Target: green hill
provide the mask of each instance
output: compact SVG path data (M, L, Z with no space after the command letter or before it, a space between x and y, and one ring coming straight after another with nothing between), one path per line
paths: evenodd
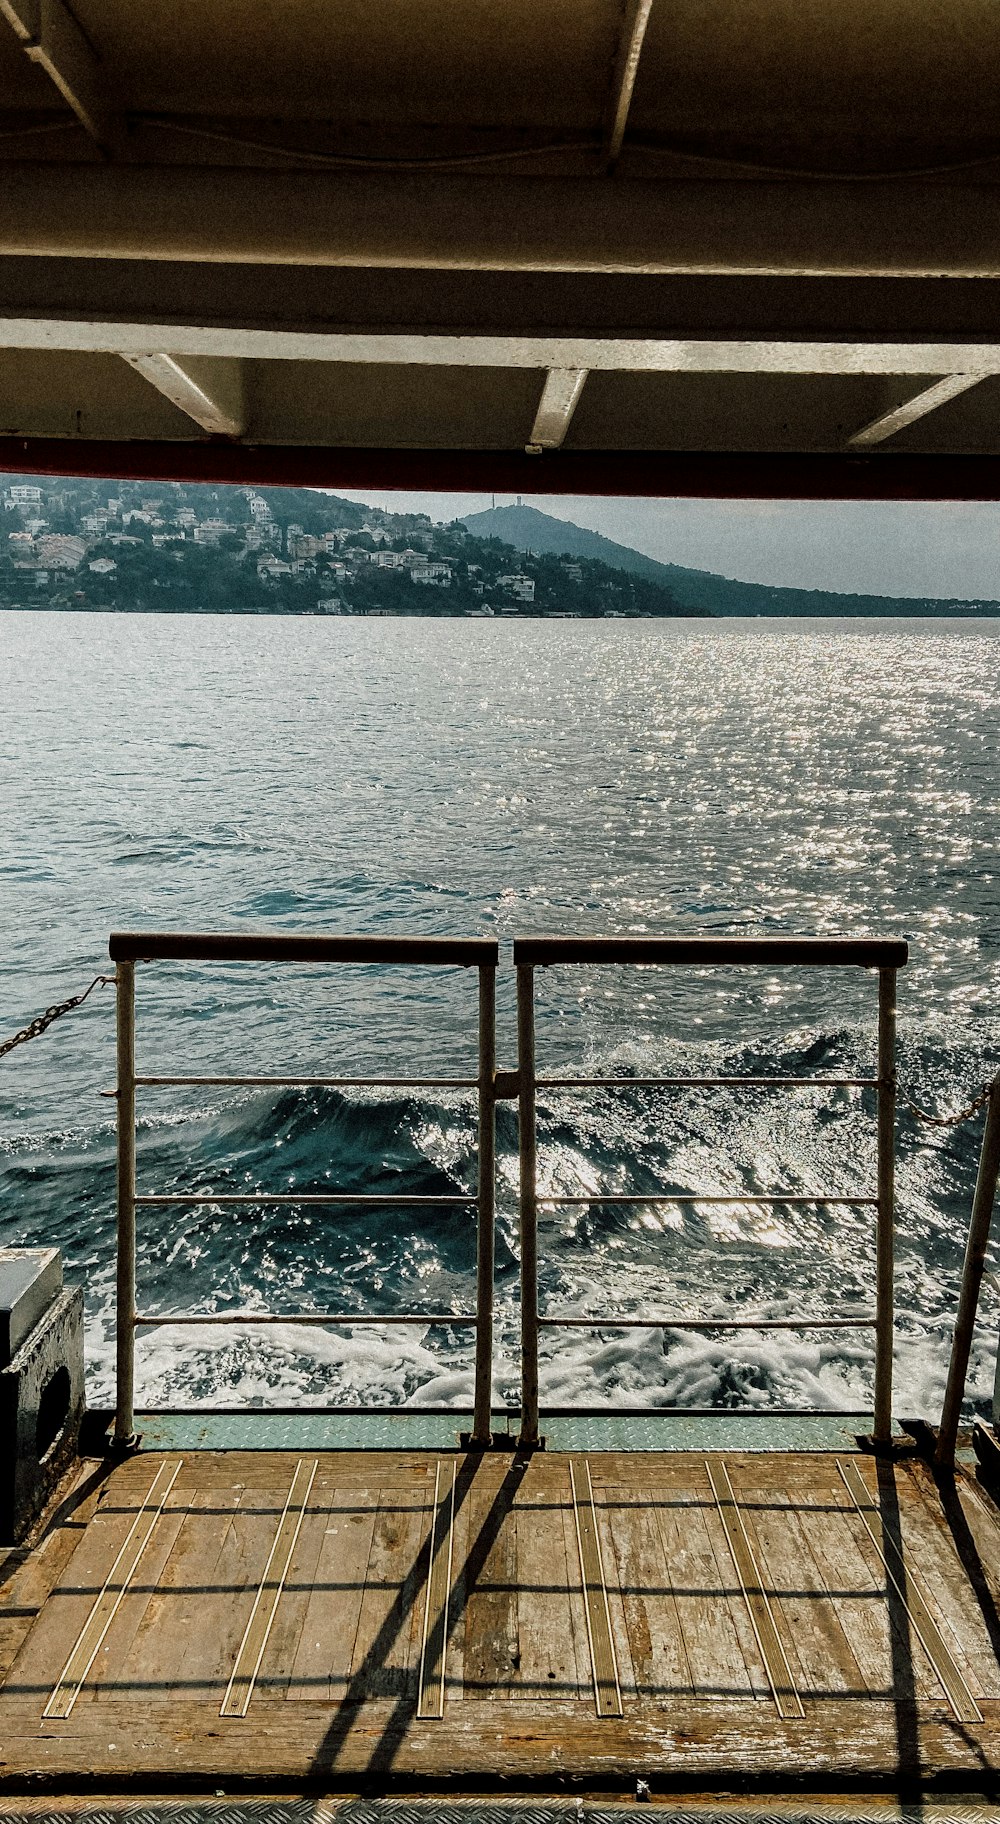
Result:
M426 515L391 513L316 490L20 476L0 477L0 608L149 612L595 618L686 615L662 581L589 558L573 560L540 552L528 557L496 537L478 538L458 522L435 526Z
M479 538L498 538L519 550L590 559L660 584L671 592L680 609L719 616L865 616L1000 615L1000 603L936 598L901 598L776 587L724 577L714 573L658 561L592 531L524 505L499 507L463 517L462 523Z

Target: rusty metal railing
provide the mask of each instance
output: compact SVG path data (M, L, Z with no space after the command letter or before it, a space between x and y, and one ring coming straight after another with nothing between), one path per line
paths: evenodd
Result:
M496 981L498 945L493 939L470 940L122 932L112 934L108 950L117 967L117 1247L115 1443L124 1448L134 1436L135 1339L138 1327L157 1325L280 1324L293 1326L434 1325L472 1328L476 1334L473 1442L489 1442L492 1389L495 1223ZM478 971L478 1074L473 1077L189 1075L137 1075L135 1057L135 963L165 960L251 962L465 968ZM235 1087L438 1088L476 1092L478 1107L477 1189L468 1195L416 1196L347 1192L267 1194L164 1194L136 1189L136 1089L222 1085ZM177 1205L354 1206L405 1208L474 1207L477 1215L477 1285L475 1313L198 1312L147 1314L137 1310L136 1265L136 1221L138 1209Z
M1000 1076L998 1072L989 1088L980 1157L964 1261L958 1308L936 1452L936 1463L947 1472L954 1469L958 1433L981 1287L986 1269L986 1258L1000 1171ZM996 1384L1000 1387L1000 1357L998 1353Z
M542 1328L587 1328L810 1329L872 1327L875 1333L874 1434L880 1444L891 1436L895 1198L894 1189L896 971L907 962L908 948L903 941L858 939L564 938L516 939L520 1181L521 1310L521 1444L530 1448L539 1441L539 1338ZM535 969L588 964L671 965L857 966L878 971L878 1065L875 1077L629 1077L541 1076L537 1075L534 988ZM876 1211L875 1310L871 1317L834 1315L807 1319L755 1319L752 1313L731 1320L682 1318L658 1314L637 1317L540 1315L538 1299L538 1207L609 1205L811 1205L870 1206ZM591 1194L538 1196L537 1090L632 1089L640 1087L736 1086L748 1090L842 1085L876 1090L876 1187L873 1193L848 1196L778 1192L751 1195Z
M539 1436L539 1335L543 1328L631 1328L813 1330L866 1327L875 1331L874 1435L881 1443L891 1435L893 1320L896 970L907 961L907 944L896 940L814 939L525 938L516 940L518 1069L496 1071L496 941L217 934L113 933L108 949L117 966L118 1229L116 1442L124 1446L134 1435L135 1332L151 1325L436 1325L472 1328L476 1335L473 1443L485 1447L491 1437L497 1101L518 1098L521 1283L521 1443L531 1447ZM478 1070L475 1076L138 1075L135 1060L135 963L167 960L473 968L478 972ZM584 964L669 965L857 966L878 972L878 1064L875 1076L538 1076L533 979L538 968ZM871 1207L876 1213L875 1312L796 1318L744 1313L732 1318L662 1314L587 1316L538 1312L538 1208L608 1205L829 1205ZM360 1206L390 1208L474 1207L477 1215L476 1312L140 1312L136 1300L136 1220L139 1209L176 1206ZM139 1191L136 1181L136 1091L189 1086L452 1089L476 1093L478 1108L478 1156L476 1192L435 1196L354 1192L244 1193ZM749 1091L834 1087L868 1088L876 1093L876 1187L857 1193L613 1193L538 1195L537 1091L644 1088L736 1087Z

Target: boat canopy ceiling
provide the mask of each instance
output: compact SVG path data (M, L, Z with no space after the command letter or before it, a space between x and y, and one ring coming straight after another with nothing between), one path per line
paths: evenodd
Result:
M1000 8L991 0L485 0L0 0L0 460L6 468L436 486L495 485L545 490L1000 495L1000 126L993 75L1000 66Z

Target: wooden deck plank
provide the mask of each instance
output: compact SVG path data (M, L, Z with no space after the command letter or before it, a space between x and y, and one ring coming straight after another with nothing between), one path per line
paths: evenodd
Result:
M257 1675L254 1703L281 1700L288 1694L292 1668L298 1649L310 1601L318 1579L318 1567L330 1510L325 1503L317 1508L314 1489L309 1509L303 1518L262 1662Z
M871 1492L853 1459L838 1464L840 1474L866 1531L881 1560L892 1588L905 1608L911 1634L916 1636L959 1723L983 1721L977 1702L967 1682L964 1665L956 1659L936 1619L902 1531L897 1490L891 1464L875 1490Z
M349 1727L337 1729L328 1704L263 1705L258 1716L207 1730L205 1704L189 1702L166 1706L139 1703L79 1706L67 1724L40 1730L36 1708L4 1706L0 1736L0 1783L43 1779L114 1781L116 1791L131 1780L224 1784L249 1779L322 1781L325 1790L356 1791L375 1779L379 1789L476 1782L475 1790L494 1789L510 1781L550 1790L555 1782L604 1783L634 1791L636 1768L655 1768L657 1780L697 1790L737 1781L829 1791L831 1777L886 1783L921 1773L991 1795L1000 1771L1000 1704L989 1705L983 1726L960 1730L942 1705L919 1705L907 1712L907 1743L901 1747L900 1721L893 1706L826 1701L811 1705L805 1720L781 1721L772 1707L752 1700L642 1707L617 1718L582 1717L579 1704L455 1704L440 1722L416 1722L392 1700L359 1706Z
M686 1478L679 1477L667 1488L650 1490L657 1497L656 1516L696 1696L704 1698L771 1696L759 1655L749 1668L734 1610L742 1608L742 1597L702 1462L698 1479L694 1465ZM744 1634L750 1632L744 1616L740 1615Z
M351 1694L361 1697L391 1696L416 1702L418 1643L433 1497L433 1481L421 1489L380 1489L350 1674Z
M274 1622L279 1610L288 1572L308 1506L317 1469L316 1460L298 1459L270 1550L235 1658L220 1710L223 1717L241 1717L247 1714Z
M213 1598L216 1565L242 1491L210 1488L200 1491L174 1489L181 1518L165 1563L130 1640L123 1640L121 1654L109 1660L95 1691L100 1701L126 1701L131 1693L143 1693L148 1700L171 1701L175 1690L170 1678L179 1674L179 1662L190 1635L204 1625ZM175 1688L183 1696L182 1685Z
M514 1508L515 1478L508 1473L498 1481L477 1472L467 1498L468 1530L463 1572L462 1595L465 1607L463 1686L465 1699L504 1700L510 1697L520 1661L517 1589L517 1535Z
M612 1607L623 1699L668 1700L693 1693L694 1686L656 1511L657 1492L651 1489L605 1487L595 1490L595 1505L607 1560L615 1564L625 1642L619 1633L617 1605Z
M810 1502L799 1489L798 1498L819 1568L824 1576L846 1636L860 1668L871 1697L896 1698L903 1703L921 1700L943 1702L940 1687L918 1642L912 1636L901 1605L889 1587L885 1569L855 1509L849 1506L842 1483L841 1492Z
M567 1474L564 1464L561 1490L520 1491L515 1504L517 1600L519 1656L512 1691L513 1699L585 1698L592 1705L591 1673Z
M946 1703L939 1680L907 1616L901 1595L894 1587L878 1548L856 1507L852 1505L847 1511L847 1522L859 1554L867 1565L872 1581L882 1592L884 1608L889 1618L890 1639L892 1647L892 1674L896 1691L909 1690L917 1698ZM874 1496L877 1485L873 1477L868 1491Z
M625 1715L596 1715L568 1455L462 1457L460 1453L321 1453L309 1509L295 1547L248 1717L217 1715L298 1458L292 1453L214 1453L204 1477L188 1460L134 1585L123 1599L87 1685L69 1719L42 1723L41 1708L59 1670L49 1650L39 1690L0 1686L0 1782L40 1778L137 1781L317 1780L354 1791L372 1777L387 1785L575 1781L632 1785L637 1766L677 1782L798 1781L819 1789L845 1772L876 1781L919 1776L983 1788L1000 1776L1000 1694L1000 1681L981 1604L993 1604L1000 1640L1000 1525L984 1497L960 1478L955 1502L983 1559L979 1597L968 1582L927 1471L920 1465L895 1466L902 1534L936 1623L975 1672L984 1721L958 1724L916 1643L886 1601L884 1568L862 1540L833 1456L726 1455L735 1495L795 1680L808 1699L805 1719L783 1721L775 1711L702 1456L590 1454L594 1509ZM113 1469L87 1526L51 1548L51 1575L41 1554L23 1585L31 1598L19 1663L67 1633L52 1622L64 1600L91 1604L155 1465L178 1458L148 1454ZM435 1465L442 1460L457 1470L453 1547L454 1625L446 1663L444 1715L422 1720L415 1713ZM877 1487L876 1465L860 1460L866 1488Z
M116 1686L146 1691L150 1701L170 1703L175 1690L213 1702L216 1710L223 1697L264 1566L267 1561L284 1502L272 1488L204 1489L189 1510L157 1592L151 1599L135 1641L118 1674Z
M784 1620L786 1653L792 1647L799 1672L799 1689L804 1698L841 1694L861 1700L867 1687L814 1552L809 1527L803 1523L803 1510L795 1504L795 1492L771 1487L752 1495L744 1483L743 1510L755 1534L772 1579L778 1625Z
M194 1488L227 1487L238 1481L260 1488L286 1491L297 1461L304 1454L319 1461L316 1494L324 1494L333 1486L345 1488L379 1486L409 1488L433 1485L436 1453L391 1451L306 1451L298 1448L278 1451L252 1450L221 1452L194 1451L185 1456L177 1486Z
M179 1471L161 1463L98 1595L74 1644L43 1711L43 1717L67 1718L92 1672L134 1577L152 1542Z
M731 1556L737 1572L747 1614L778 1712L781 1717L802 1717L803 1708L772 1607L769 1584L756 1553L755 1546L732 1486L724 1457L706 1461L706 1467Z
M348 1693L378 1505L377 1491L339 1488L325 1491L318 1514L314 1495L314 1519L324 1522L314 1574L314 1585L306 1603L304 1618L290 1669L286 1696L301 1701L339 1701Z
M698 1452L676 1451L635 1451L611 1453L588 1452L594 1486L610 1483L616 1486L673 1484L677 1479L689 1484L703 1477L706 1457L715 1454L704 1449ZM735 1492L739 1498L745 1485L751 1488L760 1486L762 1477L770 1473L777 1479L805 1489L832 1489L837 1482L836 1452L744 1452L727 1450L724 1454Z
M178 1494L175 1486L168 1499L136 1573L130 1584L88 1679L87 1694L95 1699L107 1685L115 1680L122 1663L142 1625L151 1602L161 1584L188 1510L188 1496Z
M950 1503L952 1516L949 1528L961 1543L963 1567L967 1572L975 1600L992 1647L1000 1654L1000 1515L994 1502L980 1485L963 1476L958 1476Z
M65 1572L95 1514L106 1484L105 1466L86 1461L81 1464L50 1528L33 1547L10 1548L0 1564L0 1688L53 1589Z
M8 1673L4 1689L18 1695L38 1694L44 1703L73 1643L76 1639L151 1482L153 1473L147 1464L144 1483L132 1507L116 1498L110 1503L99 1499L88 1524L74 1534L71 1551L62 1559L51 1580L43 1563L34 1555L18 1572L16 1588L19 1599L36 1612L34 1622Z
M1000 1667L980 1605L962 1562L929 1466L907 1465L906 1496L900 1503L903 1535L916 1560L929 1601L954 1653L964 1657L973 1676L976 1695L983 1697L1000 1697Z
M418 1673L417 1716L441 1718L444 1711L450 1621L453 1602L453 1568L455 1501L455 1462L451 1459L437 1462L428 1551L428 1563L424 1579L424 1598Z
M596 1708L599 1716L622 1715L622 1703L617 1652L612 1627L611 1611L602 1544L595 1510L593 1489L586 1459L570 1459L569 1468L579 1565ZM616 1610L618 1593L615 1588Z
M88 1642L93 1646L103 1625L114 1621L112 1609L121 1588L106 1594L101 1620L94 1619L109 1579L116 1574L120 1583L135 1572L153 1533L159 1504L158 1493L147 1508L151 1489L169 1493L172 1466L147 1461L131 1495L121 1496L113 1482L106 1483L90 1524L86 1527L60 1578L45 1602L8 1675L6 1688L13 1693L37 1695L40 1709L46 1705L67 1668L75 1680L89 1654L79 1646L89 1623ZM81 1655L71 1669L68 1660L80 1648Z

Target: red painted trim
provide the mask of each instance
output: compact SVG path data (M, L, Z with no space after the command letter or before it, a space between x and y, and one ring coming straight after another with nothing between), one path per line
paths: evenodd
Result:
M736 499L1000 500L1000 456L950 455L555 451L536 456L504 451L418 450L241 445L221 438L187 442L39 439L0 438L0 471L60 476L264 485L509 493Z

